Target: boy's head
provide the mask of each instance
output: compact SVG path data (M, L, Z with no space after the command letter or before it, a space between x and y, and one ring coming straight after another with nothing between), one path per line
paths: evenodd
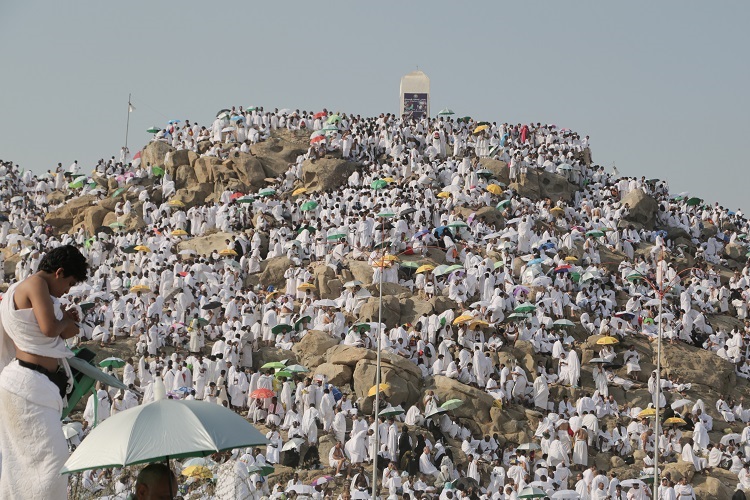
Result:
M84 282L87 278L88 264L85 258L76 247L69 245L65 245L56 248L46 253L39 264L37 271L46 273L50 275L53 281L48 283L50 284L50 293L58 298L68 292L71 287L78 283Z

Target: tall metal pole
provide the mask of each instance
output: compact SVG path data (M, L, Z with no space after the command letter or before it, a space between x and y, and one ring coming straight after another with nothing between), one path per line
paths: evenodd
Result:
M384 267L384 259L385 255L381 252L381 256L377 264L380 269L379 282L379 306L376 348L376 371L375 384L376 388L374 416L375 432L372 481L372 499L377 500L377 481L378 477L377 472L377 467L379 448L379 412L381 373L381 354L382 322L382 290ZM381 218L381 246L383 242L384 218Z
M131 95L133 95L129 93L127 113L126 131L125 142L125 148L127 149L128 142L129 126L129 118L131 111Z
M656 387L655 393L656 397L655 405L654 440L654 463L653 486L653 498L656 499L658 495L658 487L660 483L659 478L659 445L658 447L660 432L660 408L661 386L660 367L662 340L662 319L664 292L663 287L663 277L659 284L658 297L659 297L658 336L657 342Z

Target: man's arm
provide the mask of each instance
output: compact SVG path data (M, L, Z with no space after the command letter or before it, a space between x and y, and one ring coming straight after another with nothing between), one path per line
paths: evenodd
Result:
M31 307L43 335L47 337L55 337L59 336L64 339L72 338L80 332L74 314L67 310L63 311L63 319L59 320L55 317L54 307L47 284L40 278L36 277L32 277L27 281L19 299L23 302L24 295Z

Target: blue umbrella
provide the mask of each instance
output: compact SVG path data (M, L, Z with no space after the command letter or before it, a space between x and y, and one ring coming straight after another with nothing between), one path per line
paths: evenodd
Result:
M335 401L339 401L342 397L342 393L338 388L333 386L329 386L329 388L334 397Z
M180 123L180 120L171 120L167 122L171 125L175 124Z
M538 258L536 258L528 262L528 266L529 265L541 264L542 263L544 259Z
M427 234L429 234L430 231L427 229L423 229L419 231L414 235L414 238L418 238Z
M238 122L244 119L243 118L242 116L234 116L232 119L232 121L234 121Z
M544 250L552 248L555 248L556 245L552 242L548 242L546 243L545 243L539 247L540 249Z

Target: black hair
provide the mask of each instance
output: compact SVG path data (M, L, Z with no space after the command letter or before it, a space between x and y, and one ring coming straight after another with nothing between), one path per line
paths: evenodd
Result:
M85 258L77 248L71 245L65 245L53 249L46 253L39 264L37 271L43 271L49 273L55 273L58 269L62 268L64 277L74 276L78 284L86 280L89 266Z

